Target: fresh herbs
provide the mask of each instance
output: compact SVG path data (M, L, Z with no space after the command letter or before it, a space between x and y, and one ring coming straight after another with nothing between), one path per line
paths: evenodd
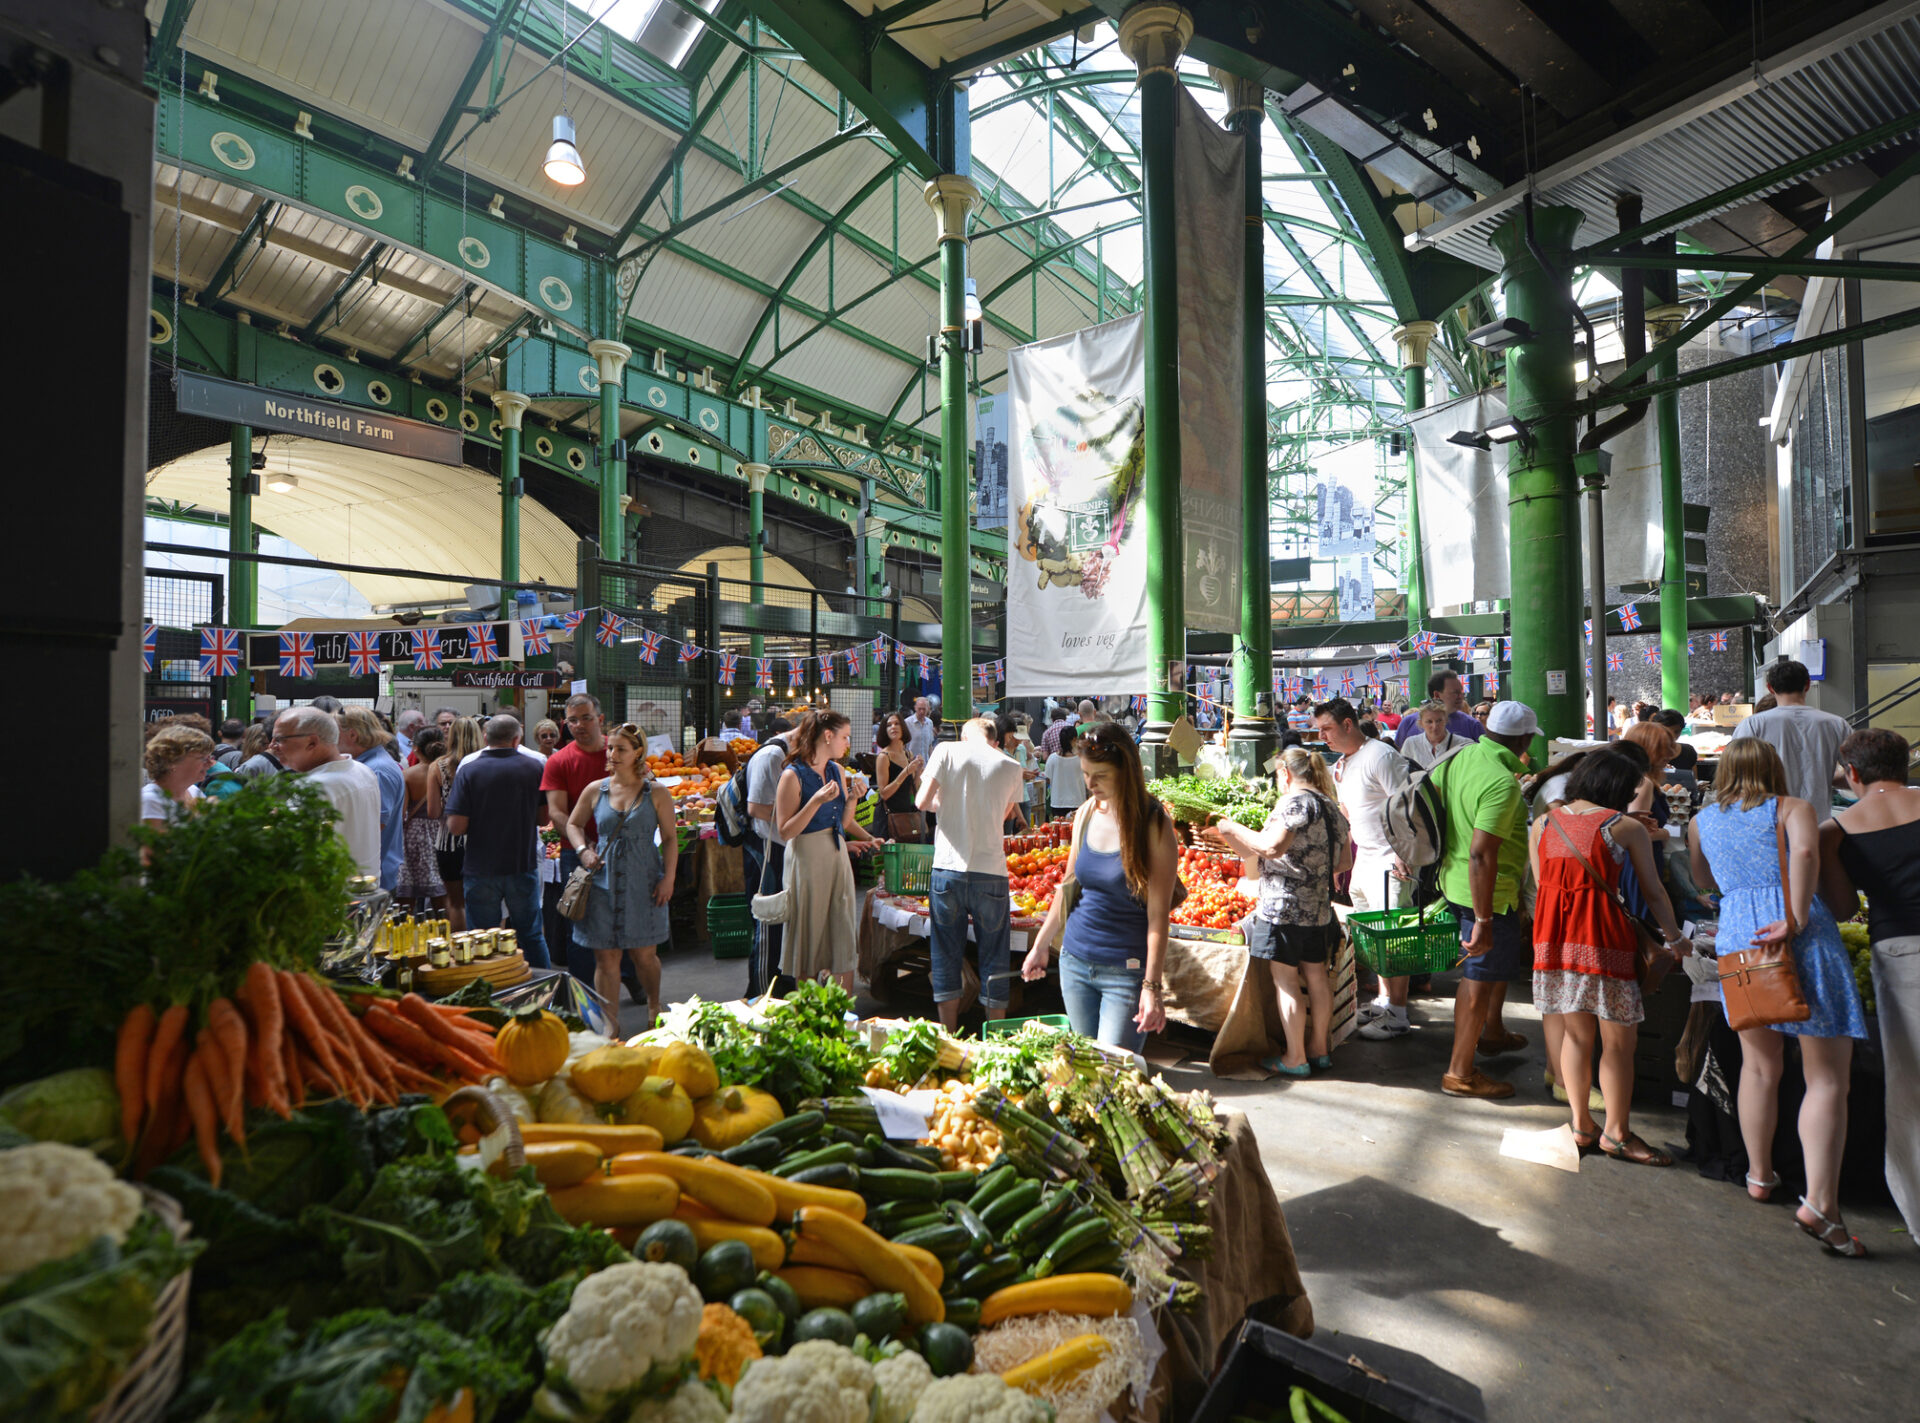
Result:
M723 1084L756 1086L775 1095L789 1112L800 1100L858 1092L870 1059L847 1015L854 1009L853 997L837 985L806 981L772 1009L765 1023L747 1022L716 1003L691 1003L680 1031L710 1054Z
M1277 787L1234 779L1201 779L1192 775L1157 779L1147 783L1148 792L1165 803L1178 821L1199 824L1216 819L1226 819L1253 829L1262 828L1277 799Z

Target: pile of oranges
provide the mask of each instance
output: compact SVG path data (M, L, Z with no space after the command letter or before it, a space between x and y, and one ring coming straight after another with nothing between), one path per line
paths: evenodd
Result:
M669 793L675 800L714 795L731 777L725 765L687 765L679 753L670 751L662 754L646 756L646 762L653 775L664 778L678 778L678 783L667 787Z

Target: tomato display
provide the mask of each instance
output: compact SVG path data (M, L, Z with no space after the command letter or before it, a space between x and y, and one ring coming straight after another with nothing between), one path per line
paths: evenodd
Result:
M1170 915L1171 923L1196 928L1231 929L1256 907L1255 901L1237 889L1242 876L1242 867L1238 857L1187 847L1180 852L1180 878L1188 889L1188 898Z

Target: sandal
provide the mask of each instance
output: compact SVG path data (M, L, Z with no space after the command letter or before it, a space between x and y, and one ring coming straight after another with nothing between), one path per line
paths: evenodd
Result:
M1758 1203L1771 1203L1772 1192L1782 1184L1779 1174L1775 1172L1770 1180L1762 1181L1750 1175L1745 1176L1745 1182L1751 1199ZM1765 1194L1754 1195L1755 1190Z
M1622 1140L1616 1140L1602 1131L1599 1138L1600 1151L1611 1158L1631 1163L1657 1167L1671 1167L1674 1159L1668 1154L1651 1147L1635 1133L1630 1130Z
M1818 1228L1801 1218L1797 1210L1795 1216L1796 1223L1802 1231L1816 1239L1827 1253L1847 1258L1866 1258L1868 1253L1861 1241L1847 1231L1843 1223L1829 1220L1802 1197L1799 1206L1812 1215L1819 1224ZM1834 1237L1837 1233L1839 1240L1837 1244Z
M1293 1078L1307 1078L1312 1070L1310 1064L1304 1063L1297 1066L1286 1065L1278 1056L1259 1060L1261 1067L1273 1073Z
M1597 1130L1585 1133L1576 1128L1571 1128L1572 1135L1579 1155L1584 1156L1590 1155L1599 1150L1599 1140L1601 1133Z

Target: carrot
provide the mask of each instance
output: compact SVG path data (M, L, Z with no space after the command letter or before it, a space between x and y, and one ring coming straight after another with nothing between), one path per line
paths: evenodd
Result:
M263 962L256 961L249 966L239 995L251 1012L254 1037L260 1042L259 1061L263 1077L263 1092L268 1104L283 1116L287 1115L287 1083L285 1075L285 1060L281 1045L284 1029L284 1014L279 985L272 969Z
M171 1056L178 1050L184 1060L183 1038L188 1024L188 1007L181 1002L168 1007L160 1016L148 1049L145 1077L146 1107L150 1113L158 1108L168 1081L167 1065Z
M115 1080L120 1099L122 1136L132 1150L146 1109L144 1086L144 1077L149 1050L156 1025L156 1016L150 1004L142 1003L135 1006L124 1018L117 1037L115 1059Z
M354 1030L357 1023L330 986L308 978L303 986L313 1000L317 1016L333 1030L337 1043L345 1043L343 1066L348 1066L368 1101L382 1095L382 1083L362 1051L360 1039Z
M166 1160L173 1153L176 1118L181 1109L176 1101L168 1098L156 1110L148 1115L132 1175L137 1179L144 1179L151 1170Z
M284 1033L281 1040L280 1055L282 1059L282 1072L286 1086L287 1099L292 1108L304 1107L306 1098L305 1081L301 1074L295 1035L291 1033Z
M303 1050L298 1053L300 1075L308 1085L321 1089L325 1095L334 1096L342 1095L335 1081L313 1055Z
M229 1134L236 1142L244 1145L244 1098L246 1070L248 1059L248 1034L246 1024L232 1002L224 997L216 997L209 1005L207 1018L208 1026L224 1051L228 1067L228 1076L221 1101L222 1114Z
M350 1014L345 1014L344 1027L355 1043L363 1063L368 1069L383 1100L390 1103L396 1101L402 1089L393 1071L393 1058L382 1045L375 1041L362 1022Z
M477 1057L483 1062L492 1063L493 1047L491 1041L477 1051L472 1036L446 1023L418 993L409 993L399 1001L399 1013L434 1038L464 1054Z
M219 1052L218 1044L203 1029L200 1044L187 1063L184 1080L185 1099L190 1115L200 1157L212 1184L217 1188L221 1183L224 1168L216 1136L217 1124L216 1090L209 1085L208 1064Z
M242 1115L228 1109L234 1073L243 1070L244 1062L235 1065L216 1031L209 1027L200 1029L193 1057L200 1062L203 1079L212 1093L216 1109L229 1137L237 1143L244 1145L244 1121Z
M282 988L282 1002L289 1019L325 1075L329 1088L343 1080L344 1074L332 1047L329 1035L317 1017L311 1002L304 995L301 987L302 975L282 969L279 975Z
M429 1035L414 1023L389 1009L370 1008L365 1021L370 1031L423 1067L446 1066L469 1080L482 1081L492 1073L493 1069Z
M392 1062L392 1070L402 1087L430 1093L438 1092L447 1086L441 1080L401 1059L395 1058Z

